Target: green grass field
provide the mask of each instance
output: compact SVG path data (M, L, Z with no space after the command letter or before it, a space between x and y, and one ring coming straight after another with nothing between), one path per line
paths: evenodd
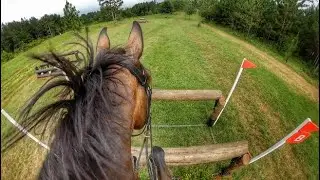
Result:
M181 14L166 17L162 15L147 16L149 23L141 24L144 34L144 53L142 57L143 64L151 71L154 88L178 89L220 89L226 97L231 87L241 62L246 57L256 64L259 68L245 70L242 76L237 88L219 121L212 129L206 127L186 128L154 128L154 145L165 147L174 147L211 144L229 142L240 140L248 140L250 152L254 156L268 148L289 133L305 119L309 117L319 125L319 106L317 81L308 76L298 69L304 67L298 63L294 63L294 68L283 63L282 57L265 48L254 46L225 32L222 28L203 24L198 28L199 17L193 15L189 21ZM319 179L319 143L318 134L314 134L304 143L293 145L285 145L275 152L256 162L235 172L233 178L240 179ZM64 47L62 43L74 41L71 31L48 40L6 63L1 64L1 107L14 117L18 114L20 108L27 100L46 80L35 78L34 68L38 63L28 59L26 55L31 52L44 52L51 45L61 52L75 47ZM32 140L26 138L8 152L2 155L1 162L1 177L8 180L19 179L35 179L46 152L43 148L36 145ZM153 124L194 124L205 123L214 103L209 101L191 102L178 102L158 101L152 103L152 112ZM90 26L90 37L95 45L99 31L103 26L107 26L112 46L124 44L127 40L133 19L128 19L115 23L103 23ZM229 161L185 167L170 167L174 175L187 179L212 179L212 175L219 172L220 168L227 165ZM2 115L1 128L1 135L5 134L11 126ZM139 138L134 138L133 145L139 145ZM145 170L141 174L141 179L147 179ZM41 105L49 100L43 99Z

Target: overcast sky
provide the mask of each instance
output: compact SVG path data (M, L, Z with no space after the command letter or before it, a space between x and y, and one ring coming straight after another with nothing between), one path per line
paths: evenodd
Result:
M3 23L13 21L13 20L20 21L20 19L24 17L28 19L33 16L39 18L45 14L51 14L55 13L62 14L63 10L66 0L1 0L1 22ZM72 4L79 10L89 9L99 9L98 0L67 0ZM131 6L136 3L148 1L149 0L123 0L125 6Z
M13 20L20 21L21 18L26 18L28 19L33 16L37 18L41 17L45 14L51 14L55 13L63 15L63 10L66 0L1 0L1 22L3 23L13 21ZM97 0L67 0L71 3L79 10L85 13L87 13L86 11L93 9L97 10L99 7ZM124 2L123 6L131 6L137 3L142 2L149 1L151 0L123 0ZM320 0L314 0L316 5ZM163 0L157 0L159 2Z

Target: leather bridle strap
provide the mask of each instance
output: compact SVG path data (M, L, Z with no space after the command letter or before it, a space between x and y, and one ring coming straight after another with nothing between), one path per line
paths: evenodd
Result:
M142 65L140 66L142 67L138 68L132 63L127 63L123 62L119 64L119 65L129 70L132 75L135 76L141 86L143 86L146 92L147 96L147 102L148 100L147 107L147 116L145 122L145 124L142 131L137 134L133 134L132 136L138 136L144 133L146 129L148 124L150 124L152 123L148 121L151 121L150 112L151 104L152 88L148 85L147 81L147 77L148 78L146 73L145 70Z
M148 153L148 141L150 141L151 151L151 155L152 153L152 148L153 146L152 142L152 137L151 116L151 106L152 90L150 86L149 86L147 82L147 78L148 78L145 72L145 70L142 65L141 68L138 68L131 63L130 64L124 63L119 64L130 71L132 75L134 75L140 84L142 86L143 86L146 92L148 100L147 107L147 119L145 120L145 124L143 130L139 133L131 136L138 136L144 133L145 133L145 136L140 150L138 159L134 160L133 159L135 166L135 170L138 171L139 169L139 164L143 149L145 148L146 157L146 161L148 166L148 170L150 177L154 177L153 174L155 173L153 168L152 161L149 156Z

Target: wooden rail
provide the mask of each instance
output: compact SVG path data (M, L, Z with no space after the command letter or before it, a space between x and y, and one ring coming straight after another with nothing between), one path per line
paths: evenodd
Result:
M222 92L219 90L173 90L157 89L153 89L152 92L152 99L155 100L215 100L219 99L222 95Z
M238 141L236 142L226 143L209 145L201 146L195 146L179 148L163 148L165 155L165 160L166 164L172 166L191 165L207 163L219 161L232 159L238 157L240 157L249 152L248 149L248 141ZM139 157L140 147L132 147L131 150L133 156ZM141 165L145 165L146 163L145 153L143 151L140 161Z

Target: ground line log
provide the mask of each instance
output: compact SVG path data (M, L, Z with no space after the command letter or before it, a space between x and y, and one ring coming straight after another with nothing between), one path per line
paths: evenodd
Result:
M175 148L163 148L165 155L165 160L166 164L172 166L191 165L200 164L232 159L232 158L239 157L249 152L248 149L248 141L238 141L234 142L218 144L199 146L195 146ZM132 155L138 157L139 155L140 147L132 147L131 149ZM143 153L140 161L141 165L145 165L145 153Z
M157 89L153 89L152 92L152 99L155 100L215 100L219 99L222 95L222 92L219 90L173 90Z

